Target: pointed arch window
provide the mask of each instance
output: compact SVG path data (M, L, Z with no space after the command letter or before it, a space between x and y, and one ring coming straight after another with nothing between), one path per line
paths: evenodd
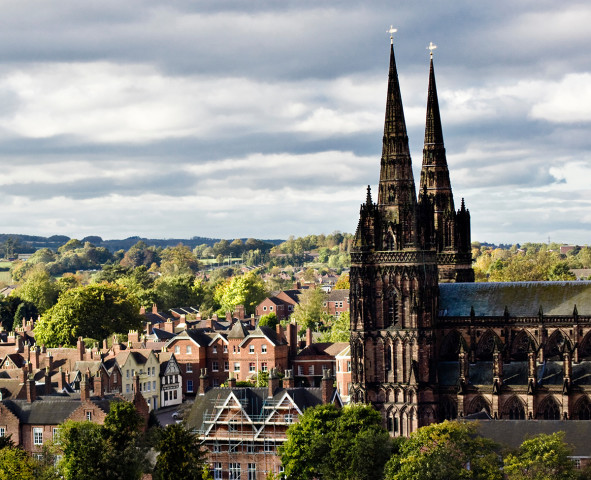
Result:
M551 397L547 397L547 399L541 405L537 415L537 419L552 420L560 420L560 409L558 405L555 400Z
M525 410L522 402L516 397L512 397L512 398L508 400L505 406L503 417L512 420L525 420Z
M591 420L591 404L588 399L584 398L578 402L576 408L575 407L574 419L583 420Z
M440 421L449 420L455 420L457 417L457 408L456 404L453 400L446 396L444 396L441 401L440 405L439 412Z

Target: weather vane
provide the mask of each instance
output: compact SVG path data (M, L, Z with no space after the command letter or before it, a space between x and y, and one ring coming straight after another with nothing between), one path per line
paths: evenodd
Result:
M433 56L433 50L437 48L437 46L431 42L430 41L429 47L428 45L427 49L430 50L430 55L432 59Z
M387 33L390 33L390 36L391 44L393 44L393 35L396 31L397 33L397 29L392 26L394 25L391 25L389 30L387 30Z

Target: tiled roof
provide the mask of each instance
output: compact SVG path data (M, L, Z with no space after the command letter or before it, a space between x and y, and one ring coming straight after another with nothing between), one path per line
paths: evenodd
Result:
M575 304L579 315L591 315L591 281L563 281L561 282L510 282L488 283L443 283L439 285L440 297L439 307L441 316L469 316L472 306L476 316L503 316L506 305L510 316L537 316L541 305L544 315L556 315L569 316L573 315Z
M346 301L349 297L350 291L349 289L332 289L327 295L327 300L331 302L341 301L346 302Z

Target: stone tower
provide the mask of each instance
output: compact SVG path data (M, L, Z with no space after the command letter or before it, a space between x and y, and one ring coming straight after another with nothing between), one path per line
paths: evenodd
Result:
M407 134L393 48L391 43L388 87L378 196L377 203L373 203L369 186L365 203L361 206L359 223L357 228L350 272L352 381L352 399L357 402L370 402L383 414L388 428L393 435L406 435L432 420L432 406L435 400L428 385L433 382L431 365L433 340L432 335L435 320L438 283L437 252L434 246L435 239L433 202L428 192L421 193L421 202L417 201Z
M432 55L431 53L426 121L422 168L421 172L419 204L426 206L425 211L432 208L432 223L434 230L433 244L437 253L438 274L440 282L474 282L474 273L472 266L470 223L470 213L465 207L463 199L459 210L455 211L454 203L446 157L439 108Z

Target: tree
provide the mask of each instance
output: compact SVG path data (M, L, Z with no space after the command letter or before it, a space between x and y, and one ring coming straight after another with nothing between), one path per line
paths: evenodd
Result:
M58 470L65 480L93 480L97 478L104 478L103 473L104 461L103 457L106 446L104 438L102 434L102 426L91 422L76 422L69 420L59 427L59 449L62 454L62 459L58 465Z
M59 442L54 447L61 451L63 457L58 466L60 474L67 480L82 480L100 478L107 480L132 480L140 478L146 461L146 450L142 443L141 427L144 421L137 413L133 405L128 402L112 402L104 424L100 425L90 422L82 422L66 421L59 429Z
M35 326L36 340L49 347L64 345L75 345L77 338L81 336L86 338L101 339L106 338L113 333L124 333L131 329L138 329L141 325L141 319L137 300L127 292L126 288L116 285L105 283L90 285L73 289L62 294L57 303L42 316L41 321Z
M199 263L193 254L190 248L181 243L175 247L168 247L161 252L162 263L161 264L161 271L163 275L170 275L193 274L199 270Z
M350 338L350 312L343 312L333 320L329 331L324 334L322 341L331 342L348 342Z
M13 480L17 479L22 480L34 480L38 478L37 471L37 465L34 459L26 452L18 447L12 446L7 446L0 449L0 480Z
M35 305L26 301L22 301L18 306L15 313L14 318L14 325L18 325L20 326L23 319L28 320L32 318L36 319L39 313Z
M219 303L222 314L229 311L232 312L237 305L244 305L247 314L254 314L255 307L265 298L267 294L265 286L260 276L253 272L250 272L244 275L233 277L224 283L220 284L216 289L214 295L214 299Z
M277 324L279 323L275 312L271 312L271 313L261 316L258 323L259 326L267 326L275 330Z
M154 288L158 305L164 309L168 309L183 306L199 306L203 299L203 291L196 287L195 278L192 274L184 274L172 276L161 276L155 283Z
M577 477L573 462L567 457L572 454L572 449L564 441L564 432L556 432L550 435L541 434L524 441L517 452L507 455L504 461L505 465L504 470L509 480L573 480Z
M337 281L334 287L336 289L350 289L349 274L342 274Z
M370 406L362 405L348 406L339 410L333 405L322 405L306 410L298 423L291 425L287 432L287 440L279 450L286 476L298 480L305 480L315 478L328 478L338 480L365 480L382 478L383 467L391 453L391 443L389 435L381 425L381 415Z
M305 289L299 298L299 303L295 306L294 311L290 318L304 329L309 328L307 327L313 328L327 320L329 316L325 311L324 305L326 302L327 296L325 292L321 288Z
M76 239L70 239L67 243L63 245L58 248L58 253L60 254L64 254L65 252L72 251L78 249L85 247L84 246L82 242Z
M190 432L182 424L171 424L162 430L156 449L159 451L154 470L154 478L157 480L175 480L184 478L196 479L201 477L204 471L205 463L205 453L201 448L197 436Z
M42 314L56 303L58 296L58 289L54 280L44 267L40 266L32 270L27 274L24 282L15 292L20 298L35 305L38 311Z
M500 467L497 447L492 441L476 436L476 424L472 424L445 421L439 424L435 424L420 428L399 446L399 451L390 458L385 469L385 479L390 480L433 480L460 479L501 480L503 476Z

